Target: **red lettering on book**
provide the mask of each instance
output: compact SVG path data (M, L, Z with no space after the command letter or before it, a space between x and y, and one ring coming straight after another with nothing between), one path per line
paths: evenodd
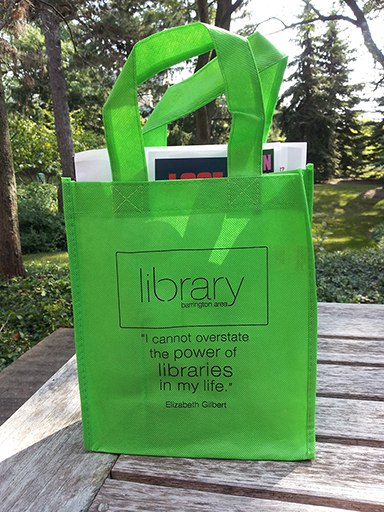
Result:
M195 173L183 173L180 178L181 179L196 179L196 177Z

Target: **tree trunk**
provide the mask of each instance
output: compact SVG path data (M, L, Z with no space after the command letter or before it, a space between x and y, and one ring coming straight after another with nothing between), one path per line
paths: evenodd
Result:
M211 137L211 123L215 108L215 101L213 101L196 111L195 116L196 123L195 144L209 144ZM243 3L243 0L237 0L233 5L231 0L217 0L217 6L215 22L215 26L229 30L232 13ZM207 0L197 0L200 21L209 24L208 4ZM210 55L209 53L208 53L198 57L195 73L209 61ZM213 59L214 53L211 56Z
M203 106L195 112L195 120L196 124L195 141L195 145L204 145L210 143L211 130L210 126L212 117L211 109L213 112L213 109L215 102L211 102L211 104ZM210 20L209 19L208 4L207 0L198 0L197 3L198 8L199 20L204 23L209 24ZM195 72L196 72L207 64L210 57L210 53L205 53L205 54L198 56Z
M231 17L232 11L232 0L217 0L217 8L215 21L215 25L224 29L229 30L230 26Z
M57 13L53 8L58 3L54 0L51 0L49 5L42 2L40 4L40 10L43 26L48 63L48 71L53 104L55 123L55 128L63 176L74 178L73 158L74 154L74 149L70 123L68 102L65 77L62 56L60 36L60 19ZM59 194L59 208L62 209L62 201Z
M13 162L6 107L4 90L2 82L2 75L0 69L0 274L10 277L25 275L21 251L18 222L17 201L16 185Z

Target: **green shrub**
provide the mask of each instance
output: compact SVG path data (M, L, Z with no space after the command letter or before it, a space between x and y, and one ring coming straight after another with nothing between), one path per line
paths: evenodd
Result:
M59 327L73 327L73 320L71 290L68 265L59 265L55 264L41 265L30 263L25 265L27 277L23 277L8 279L0 276L0 370L15 360L27 350Z
M375 242L377 242L379 247L384 250L384 223L382 223L377 225L371 230L372 238Z
M61 174L61 168L54 123L53 113L34 105L34 118L13 112L9 117L9 125L16 176L18 182L27 182L34 181L38 173L43 173L47 181L58 182ZM90 149L95 149L105 146L104 137L83 128L84 112L76 111L70 113L72 134L75 153Z
M43 173L47 179L58 179L60 172L60 163L54 124L53 115L49 112L42 109L38 109L40 120L37 122L28 117L18 113L12 113L9 117L9 126L16 177L27 181L35 179L38 173Z
M380 247L357 250L359 251L328 252L324 251L319 253L316 258L316 269L318 301L323 302L356 303L384 303L384 251Z
M23 255L24 254L46 252L52 252L58 250L66 250L66 239L64 217L62 213L58 211L57 200L57 186L50 184L42 184L34 182L27 185L18 187L18 209L20 236Z

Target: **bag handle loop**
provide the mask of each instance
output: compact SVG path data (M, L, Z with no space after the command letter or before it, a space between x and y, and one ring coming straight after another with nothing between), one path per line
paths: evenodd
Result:
M176 120L193 112L224 94L224 83L216 57L197 72L183 81L168 88L163 96L156 106L143 128L144 143L145 147L154 146L167 146L167 125ZM248 38L259 72L266 116L263 137L263 142L266 142L273 116L288 57L277 49L260 33L256 32Z
M232 127L228 147L228 176L254 176L261 175L262 144L265 121L265 115L259 75L252 51L247 39L217 28L200 23L196 23L163 31L141 41L135 45L115 84L103 109L103 115L107 144L114 181L146 181L147 177L143 137L137 99L137 86L156 74L182 61L215 49L227 99L228 109L233 115Z

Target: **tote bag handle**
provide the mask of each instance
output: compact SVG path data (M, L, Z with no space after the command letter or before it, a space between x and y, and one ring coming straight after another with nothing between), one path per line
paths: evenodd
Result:
M172 122L193 112L224 94L224 82L216 57L197 72L183 81L168 88L163 96L156 106L143 128L144 146L167 146L167 125ZM266 142L284 73L287 63L287 56L275 48L264 36L257 32L248 37L249 42L258 68L265 111L265 123L263 137L263 142Z
M112 171L113 181L147 181L147 176L143 138L137 98L137 86L158 73L182 61L215 49L227 99L228 109L233 115L232 125L228 147L228 175L234 177L262 175L262 147L265 122L265 113L259 75L252 51L247 39L218 28L198 23L167 30L146 38L135 45L114 86L103 109L103 115L107 145Z

